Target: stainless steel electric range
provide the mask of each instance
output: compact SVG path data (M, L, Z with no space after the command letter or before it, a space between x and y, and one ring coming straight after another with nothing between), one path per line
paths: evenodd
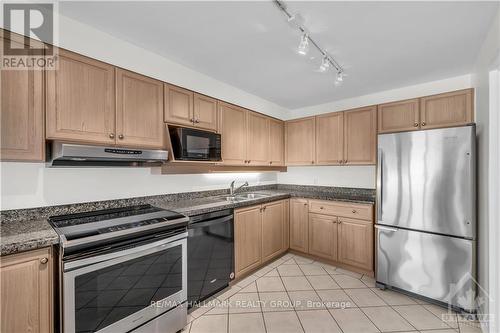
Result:
M187 224L189 219L181 214L148 205L126 207L50 217L49 221L60 237L60 271L61 331L66 333L81 332L175 332L181 330L186 324L187 310Z

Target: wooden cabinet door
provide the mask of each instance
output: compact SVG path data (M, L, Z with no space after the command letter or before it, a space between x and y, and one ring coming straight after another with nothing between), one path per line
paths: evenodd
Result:
M27 252L0 257L0 286L1 319L0 328L0 332L53 332L53 266L50 248L46 248Z
M315 255L332 260L337 260L337 217L333 216L323 215L309 213L309 253Z
M270 134L269 129L269 118L254 112L247 111L247 153L246 157L248 165L269 165L269 138Z
M287 121L285 126L286 150L286 155L285 157L287 165L310 165L315 163L315 117L309 117L296 120Z
M467 89L463 90L430 96L421 98L421 128L424 129L450 127L464 125L473 122L473 89Z
M262 222L261 205L242 209L235 211L234 229L235 235L234 239L235 247L235 271L236 277L238 277L253 269L261 264L262 236Z
M342 164L343 158L344 133L343 112L336 112L325 115L317 116L316 119L316 164L325 165L335 165Z
M44 154L44 116L43 112L44 108L43 83L43 70L30 69L28 70L1 70L1 90L0 113L1 123L0 160L23 161L43 161L45 157ZM9 42L12 46L22 48L24 45L23 37L15 35ZM2 35L0 43L4 44L4 39Z
M58 70L46 70L46 139L54 139L94 143L115 144L115 110L114 67L110 65L64 50L60 49L58 57Z
M290 245L290 201L291 200L288 199L284 200L284 212L285 216L284 221L284 249L285 251L289 249Z
M377 114L378 122L378 133L384 133L419 130L420 128L420 121L419 98L400 101L378 105L378 110Z
M290 199L290 248L299 251L306 253L308 252L308 220L309 216L308 209L308 201L305 199L294 199Z
M194 108L193 112L194 116L194 125L197 127L213 131L217 131L217 100L200 94L194 93Z
M222 156L224 164L235 165L245 165L247 160L246 156L247 140L247 110L232 105L220 102L219 105L220 127L222 144Z
M344 112L344 164L349 164L353 165L360 164L376 164L376 107L367 107Z
M163 83L159 81L128 71L116 68L117 106L116 128L117 136L116 145L124 146L158 148L162 148L163 144L163 137L164 125L162 120L163 110Z
M279 120L271 119L269 121L269 128L270 132L269 139L269 164L273 166L284 166L284 122Z
M284 207L285 209L284 200L262 205L262 262L267 261L286 250L284 241L285 227L285 218Z
M164 102L165 106L164 111L164 122L182 125L193 126L194 124L194 94L192 91L171 85L168 84L164 84Z
M373 271L373 223L368 221L339 217L338 222L339 233L338 238L339 245L338 248L338 261L343 263L361 268L369 271Z

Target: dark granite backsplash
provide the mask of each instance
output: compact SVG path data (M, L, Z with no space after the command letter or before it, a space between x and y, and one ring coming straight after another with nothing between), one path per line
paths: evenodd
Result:
M303 185L281 184L277 184L275 189L282 191L287 191L307 193L320 193L329 194L334 197L338 199L352 200L357 201L362 201L375 202L376 193L375 189L356 188L340 187L323 186L309 185Z

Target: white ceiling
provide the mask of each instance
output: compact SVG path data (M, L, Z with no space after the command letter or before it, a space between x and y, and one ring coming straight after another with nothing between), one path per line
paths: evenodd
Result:
M288 2L289 9L300 12L313 37L343 65L348 75L341 86L334 86L334 75L316 72L320 61L319 54L312 50L306 58L296 53L300 34L288 25L283 15L272 2L115 2L60 2L59 9L61 14L85 23L198 71L287 108L293 109L469 73L498 6L498 2Z

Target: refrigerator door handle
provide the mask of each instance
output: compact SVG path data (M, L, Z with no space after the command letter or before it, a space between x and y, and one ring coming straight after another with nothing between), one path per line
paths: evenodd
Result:
M377 225L375 225L375 228L383 231L394 232L398 231L398 229L397 228L393 228Z
M382 194L383 172L383 157L382 150L378 148L378 157L377 178L377 199L376 197L377 205L377 221L380 222L382 221Z

